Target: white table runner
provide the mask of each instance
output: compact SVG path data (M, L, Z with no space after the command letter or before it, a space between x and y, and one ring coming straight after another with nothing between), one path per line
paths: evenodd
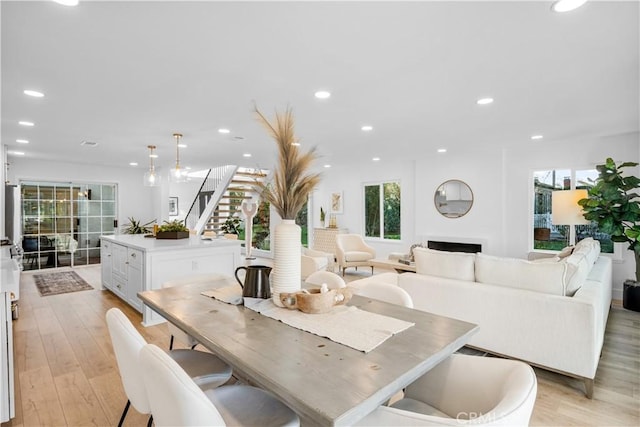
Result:
M416 324L366 311L353 306L335 306L329 313L319 314L308 314L300 311L277 307L270 299L263 299L245 298L243 303L246 307L263 315L283 322L288 325L317 335L366 353L374 349L392 336L407 329Z

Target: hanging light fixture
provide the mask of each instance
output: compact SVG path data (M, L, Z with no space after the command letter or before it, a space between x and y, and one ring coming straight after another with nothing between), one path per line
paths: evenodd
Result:
M176 140L176 163L175 168L171 169L170 173L171 181L175 183L179 183L186 182L188 178L187 175L187 171L180 166L179 153L180 143L180 139L183 135L179 133L174 133L173 135Z
M144 176L144 185L149 187L158 186L160 183L160 176L156 173L154 163L154 158L158 158L156 154L154 154L154 150L156 149L156 145L148 145L150 152L149 156L150 160L150 165L148 170Z

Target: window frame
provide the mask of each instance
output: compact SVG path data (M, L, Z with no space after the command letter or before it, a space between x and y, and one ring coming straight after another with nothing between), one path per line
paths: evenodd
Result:
M362 184L362 212L363 218L362 235L365 240L380 242L402 242L402 227L403 214L402 210L403 190L401 179L392 179L390 180L366 182ZM399 216L400 230L398 239L385 238L384 207L384 184L394 184L398 185L400 192L400 199ZM366 187L379 186L379 211L380 219L379 232L380 236L367 236L366 231L366 213Z

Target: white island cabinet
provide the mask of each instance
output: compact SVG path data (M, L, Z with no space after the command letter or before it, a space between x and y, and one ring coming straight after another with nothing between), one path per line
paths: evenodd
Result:
M206 240L193 236L187 239L164 239L146 238L142 235L101 236L102 287L111 291L143 314L143 325L148 326L163 322L164 318L143 305L137 296L138 291L160 289L162 284L166 281L212 273L220 273L232 275L240 264L240 242L236 240L218 239Z

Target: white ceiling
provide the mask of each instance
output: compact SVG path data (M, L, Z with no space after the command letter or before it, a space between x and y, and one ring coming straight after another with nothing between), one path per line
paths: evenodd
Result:
M548 142L639 131L639 2L590 2L572 13L558 14L550 11L551 2L184 2L81 1L79 7L65 7L52 2L1 1L2 141L11 150L25 151L25 157L128 167L129 161L138 161L140 170L148 166L147 144L158 145L159 166L170 166L175 160L174 132L183 132L182 163L195 169L227 164L271 167L276 149L252 114L253 102L266 114L292 106L303 146L317 145L323 157L321 164L352 164L379 156L383 162L397 157L436 156L436 149L446 147L450 154L475 148L537 144L529 136L542 133ZM39 89L47 95L39 100L23 95L23 89ZM329 100L315 100L313 93L323 88L333 93ZM491 106L477 106L475 100L488 95L496 99ZM34 121L33 129L17 125L18 120ZM96 148L80 147L83 140L100 143ZM365 123L375 127L370 133L359 130ZM217 132L220 127L232 130L227 136ZM29 139L27 146L15 143L18 138Z

